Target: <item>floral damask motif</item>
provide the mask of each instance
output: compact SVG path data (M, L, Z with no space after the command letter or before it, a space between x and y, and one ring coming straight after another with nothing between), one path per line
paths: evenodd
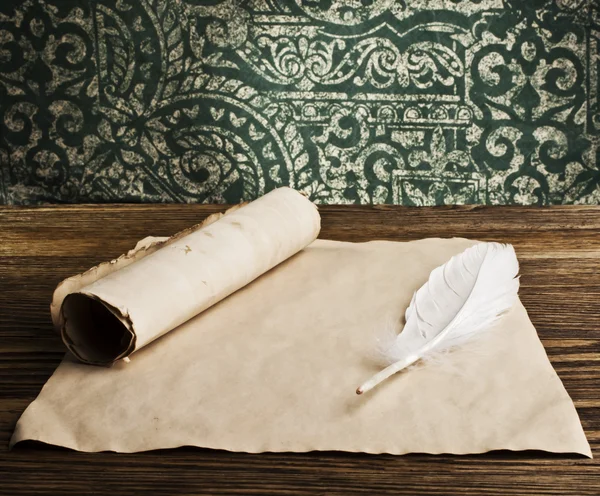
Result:
M90 106L94 96L93 47L89 11L81 7L66 9L62 2L36 2L29 0L18 5L6 6L0 21L0 138L5 163L2 176L5 202L23 202L67 198L78 199L78 191L87 154L84 144L85 136L91 120L83 109Z
M400 203L411 205L462 203L599 203L600 197L600 7L594 0L430 0L426 1L356 0L138 0L7 0L0 5L0 203L29 203L49 201L129 201L234 202L254 198L280 185L290 185L320 203Z
M585 54L585 31L582 26L567 23L563 18L563 24L547 36L542 29L547 23L547 16L525 9L522 22L512 29L510 45L491 38L477 46L472 61L470 98L477 106L473 133L478 136L478 144L471 149L474 161L487 171L496 187L491 201L503 203L562 203L583 200L589 195L598 196L599 177L597 167L584 158L584 153L589 150L591 142L585 135L585 117L587 101L585 91L586 69L584 64Z
M294 84L305 90L310 90L316 85L336 86L346 82L352 78L352 82L359 87L370 86L375 89L382 89L394 86L398 89L406 88L412 85L420 89L429 89L437 83L447 87L455 84L455 79L463 76L464 68L458 56L444 45L430 41L413 43L401 52L389 39L376 37L362 40L350 48L343 39L336 38L330 41L318 40L309 41L306 37L273 39L269 36L261 36L255 39L255 45L247 44L244 50L239 51L240 57L266 80L272 83L285 85Z
M147 0L143 12L118 2L111 9L105 5L96 7L96 21L104 43L101 51L100 94L98 137L93 174L86 185L88 195L93 198L122 197L152 201L160 200L234 202L242 198L252 198L265 193L265 181L262 168L255 167L259 162L270 172L277 169L279 176L285 176L287 156L267 160L255 150L270 147L274 150L281 149L281 138L265 127L265 119L257 115L252 107L267 101L240 81L211 74L207 69L217 59L197 60L204 50L183 11L176 2ZM212 23L208 43L215 43L222 48L223 44L215 33L217 23ZM140 66L128 64L127 60L136 60L146 55L149 60ZM283 182L283 178L267 176L270 187ZM194 15L205 14L209 11L193 9ZM231 4L227 4L227 20L231 15ZM159 36L147 26L160 30Z

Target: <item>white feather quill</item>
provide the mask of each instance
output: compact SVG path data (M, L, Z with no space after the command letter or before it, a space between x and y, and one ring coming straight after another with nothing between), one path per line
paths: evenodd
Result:
M384 380L420 359L462 344L490 328L503 315L510 309L516 300L519 287L519 264L512 244L480 243L451 258L447 263L433 270L428 280L414 295L405 315L406 323L402 331L383 352L385 359L390 365L375 375L356 390L357 395L367 392Z

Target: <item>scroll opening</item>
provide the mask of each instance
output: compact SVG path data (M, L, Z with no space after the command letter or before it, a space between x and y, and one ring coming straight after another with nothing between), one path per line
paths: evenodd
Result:
M95 297L80 293L74 293L67 296L63 302L62 309L64 324L62 331L63 335L63 340L71 352L83 361L95 364L109 364L122 357L132 348L134 336L122 318L115 314L114 310Z

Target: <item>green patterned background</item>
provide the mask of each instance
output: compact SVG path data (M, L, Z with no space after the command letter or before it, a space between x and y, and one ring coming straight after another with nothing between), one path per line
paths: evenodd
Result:
M600 203L600 1L589 0L0 0L0 203L81 202L235 202L256 197L280 185L291 185L319 203L393 203L413 205L478 203L499 204Z

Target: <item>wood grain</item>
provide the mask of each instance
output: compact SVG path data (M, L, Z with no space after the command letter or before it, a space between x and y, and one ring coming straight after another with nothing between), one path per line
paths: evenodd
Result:
M253 455L189 448L134 454L86 454L30 443L0 452L0 494L15 495L154 494L159 495L267 495L399 495L429 494L434 495L600 495L600 463L583 457L532 452L497 452L473 456L447 456L413 455L398 457L338 453L272 454ZM600 207L562 207L538 208L469 206L413 209L401 207L329 206L320 208L323 220L322 238L359 242L376 238L403 241L421 238L459 236L514 243L522 264L521 296L554 366L575 403L595 456L600 456ZM177 205L86 205L24 208L0 207L0 442L5 448L19 415L34 398L62 358L63 347L51 329L48 309L52 291L60 280L125 251L146 235L168 235L200 221L223 206Z

